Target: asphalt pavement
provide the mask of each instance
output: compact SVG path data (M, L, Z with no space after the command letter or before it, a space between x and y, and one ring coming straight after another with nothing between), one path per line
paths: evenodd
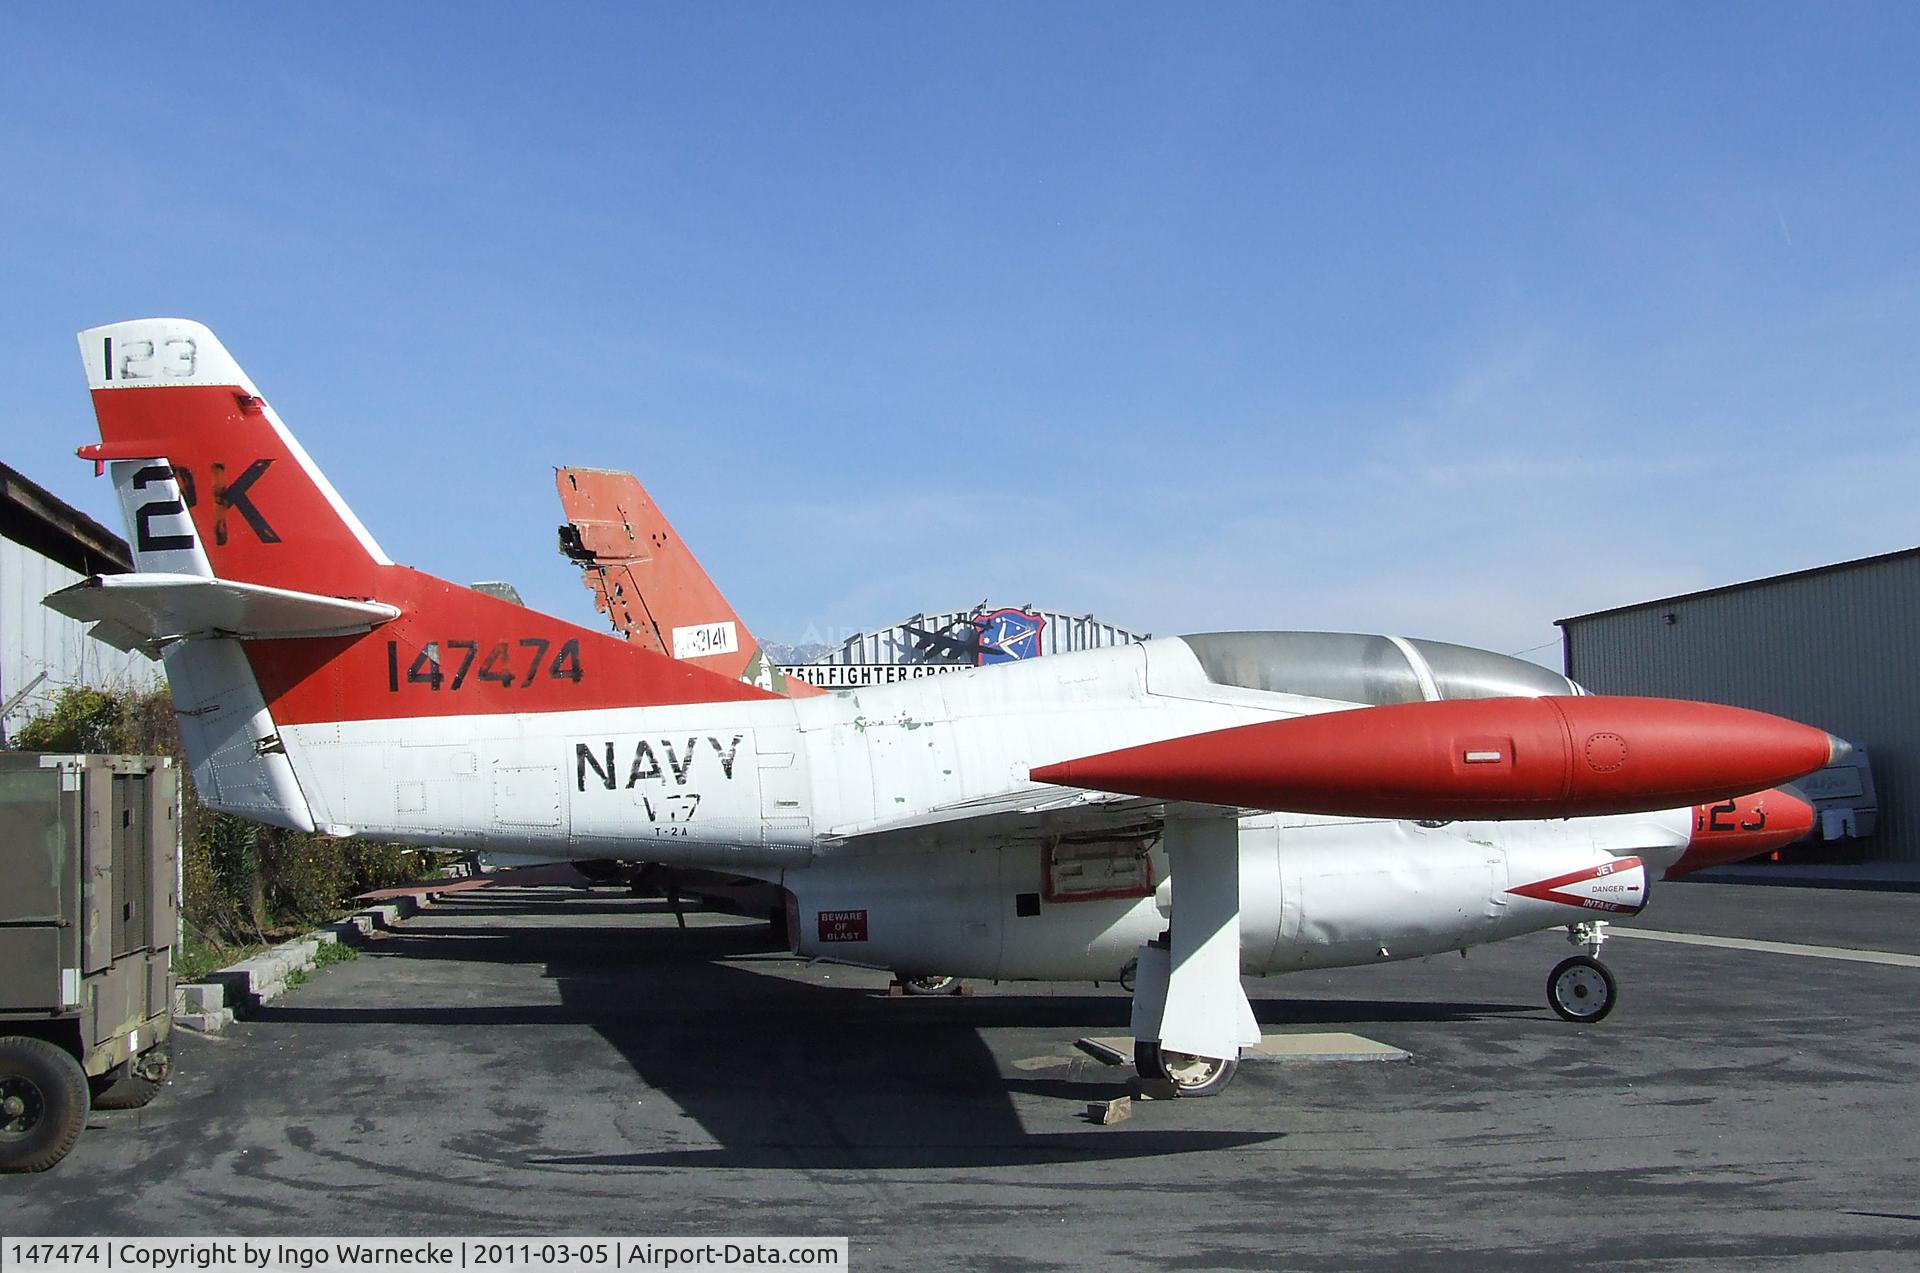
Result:
M1111 1128L1085 1122L1086 1103L1119 1094L1129 1073L1076 1053L1075 1037L1126 1033L1128 999L1116 986L982 984L971 997L888 999L884 973L799 962L759 922L696 914L683 932L661 905L613 890L523 889L460 894L277 1000L221 1038L181 1037L173 1083L143 1112L97 1113L69 1160L45 1176L0 1178L3 1234L849 1235L853 1268L1664 1269L1920 1267L1919 968L1642 940L1616 939L1604 955L1622 983L1621 1007L1599 1026L1569 1026L1545 1007L1545 972L1571 948L1552 932L1457 956L1248 983L1268 1030L1348 1030L1411 1052L1401 1063L1248 1063L1221 1097L1146 1104ZM1920 895L1725 885L1660 886L1642 928L1920 953Z

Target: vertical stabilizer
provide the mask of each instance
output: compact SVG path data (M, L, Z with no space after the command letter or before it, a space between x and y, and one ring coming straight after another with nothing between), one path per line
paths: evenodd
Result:
M780 672L634 475L622 472L583 468L560 468L555 478L568 524L560 528L562 551L583 568L585 583L614 627L633 643L776 693L798 698L824 692Z
M171 498L150 497L133 505L129 528L139 570L163 568L141 556L179 551L187 539L181 522L190 521L208 568L219 577L322 593L365 595L370 567L392 563L217 338L202 324L180 319L147 319L90 329L79 337L101 434L101 444L81 450L84 457L107 461L165 460L176 489Z
M79 335L103 440L81 454L106 463L123 515L137 573L214 578L216 558L236 577L245 577L245 544L228 514L251 531L255 483L234 460L271 438L265 461L312 465L270 415L248 379L206 327L185 320L152 319L93 329ZM231 638L172 642L161 653L196 793L210 808L301 831L315 830L308 803L279 740L277 726L240 641ZM356 521L339 529L356 544L366 535ZM165 393L132 392L164 387Z

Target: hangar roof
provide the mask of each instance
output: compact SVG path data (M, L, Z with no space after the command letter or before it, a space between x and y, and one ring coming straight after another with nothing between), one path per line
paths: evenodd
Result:
M133 563L126 542L96 521L61 500L11 467L0 463L0 534L81 575L129 573Z
M1920 556L1920 546L1856 559L1684 593L1625 604L1555 620L1556 626L1663 605L1761 588L1785 582L1847 571L1863 566L1880 564Z

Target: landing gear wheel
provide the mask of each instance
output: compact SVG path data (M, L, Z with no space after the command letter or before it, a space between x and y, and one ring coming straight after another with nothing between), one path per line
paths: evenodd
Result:
M1135 1041L1135 1067L1142 1078L1170 1082L1181 1097L1201 1097L1215 1095L1227 1087L1237 1071L1238 1058L1210 1058L1164 1049L1156 1042Z
M941 995L953 993L958 980L955 976L932 975L931 976L909 977L903 976L899 978L904 993L908 995Z
M1582 955L1567 958L1553 968L1547 983L1548 1002L1555 1012L1565 1020L1579 1024L1597 1023L1611 1012L1617 1001L1617 984L1611 972L1597 959Z
M84 1127L90 1108L87 1076L71 1055L54 1045L35 1038L9 1037L0 1040L0 1170L15 1172L44 1171L58 1163L72 1147Z

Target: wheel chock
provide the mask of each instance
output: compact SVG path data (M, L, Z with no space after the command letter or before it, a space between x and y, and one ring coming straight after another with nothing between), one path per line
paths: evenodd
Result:
M1091 1102L1087 1107L1086 1116L1089 1121L1097 1125L1110 1126L1129 1119L1132 1115L1132 1097L1123 1096L1112 1100Z

